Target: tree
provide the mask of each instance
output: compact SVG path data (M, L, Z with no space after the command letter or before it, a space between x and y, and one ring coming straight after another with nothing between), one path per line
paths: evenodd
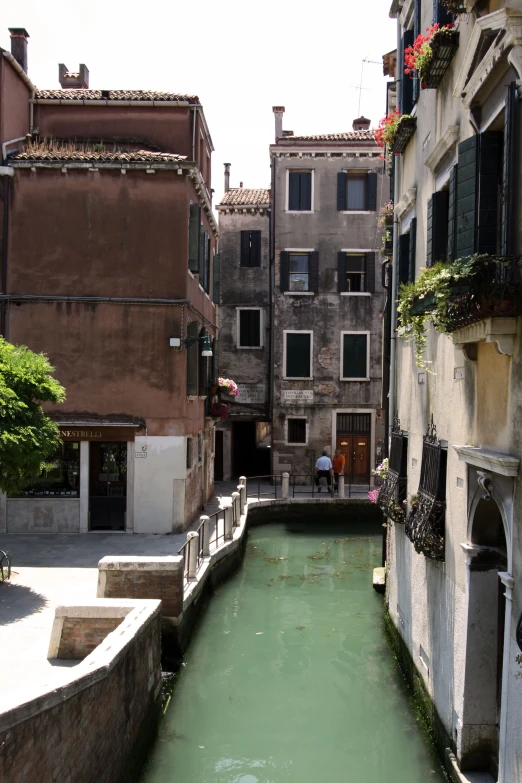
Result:
M46 402L59 403L65 400L65 390L51 374L54 370L44 354L36 354L24 346L14 346L0 336L0 490L9 493L15 492L24 486L31 479L39 476L45 464L45 460L57 450L61 443L58 426L44 414L41 403Z

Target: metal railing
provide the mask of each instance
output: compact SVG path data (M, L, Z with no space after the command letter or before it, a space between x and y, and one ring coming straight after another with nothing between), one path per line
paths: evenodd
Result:
M220 542L224 544L225 538L225 509L220 509L220 510L209 516L209 520L205 522L210 525L209 546L210 551L213 551L220 546Z
M183 558L183 577L184 583L188 583L189 559L189 549L190 541L188 540L178 551L178 555L181 555Z
M247 498L256 499L268 498L282 499L282 474L274 475L255 476L246 478Z
M292 498L303 495L314 497L319 494L319 489L323 490L328 494L328 485L326 479L322 479L318 487L314 474L292 474L290 477L290 489ZM371 476L365 477L362 481L358 479L355 483L353 474L344 473L344 498L350 498L357 495L365 495L371 488ZM331 480L332 497L338 496L338 486L335 474Z

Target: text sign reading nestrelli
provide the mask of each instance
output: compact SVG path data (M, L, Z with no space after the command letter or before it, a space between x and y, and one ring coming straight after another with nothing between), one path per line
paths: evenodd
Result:
M260 383L258 384L238 384L239 396L233 400L241 405L243 403L248 404L255 404L264 403L266 400L266 385Z
M282 401L285 403L308 403L313 402L314 396L313 390L282 390Z

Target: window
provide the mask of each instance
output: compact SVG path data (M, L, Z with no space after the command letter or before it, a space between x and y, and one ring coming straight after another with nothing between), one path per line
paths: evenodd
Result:
M412 218L410 225L409 231L399 236L399 249L398 280L398 284L411 282L415 281L416 248L416 218Z
M294 444L306 445L307 441L307 422L306 418L287 418L287 443L291 445Z
M198 369L200 348L198 340L194 339L186 348L186 374L187 386L186 390L187 396L198 396ZM188 324L187 333L188 338L198 338L198 323L194 321Z
M199 273L199 258L200 236L201 214L201 209L199 205L194 203L190 203L189 222L189 270L194 273Z
M341 380L369 380L369 332L341 332Z
M312 171L288 171L288 211L312 211Z
M337 184L337 207L338 211L376 211L377 207L377 172L342 172L338 173Z
M193 437L189 436L186 441L186 470L190 470L192 466L192 447Z
M284 332L284 358L285 378L303 378L312 379L311 359L312 353L312 332L289 332Z
M428 267L432 266L439 261L446 261L447 257L448 243L448 214L449 194L448 190L442 190L433 194L428 201L427 212L427 254L426 258Z
M209 391L210 383L210 358L202 355L204 342L203 341L206 336L210 337L206 329L202 329L199 334L199 338L200 338L196 344L198 356L198 395L201 397L206 397Z
M311 251L305 252L297 250L291 250L287 251L282 251L280 255L280 291L285 292L305 293L308 292L317 293L319 286L319 257L317 251Z
M375 289L375 252L359 253L353 253L342 251L338 255L338 292L361 293L369 292L373 293Z
M198 462L201 463L203 458L203 437L202 432L198 433Z
M50 496L69 497L78 497L80 493L80 442L63 441L53 456L46 460L45 467L39 477L33 479L26 486L10 497L46 497Z
M261 263L261 231L255 230L257 231L241 231L240 235L241 239L240 254L240 267L260 267Z
M256 308L237 308L238 317L237 326L238 331L237 348L262 348L262 332L261 325L262 319L261 315L262 311Z

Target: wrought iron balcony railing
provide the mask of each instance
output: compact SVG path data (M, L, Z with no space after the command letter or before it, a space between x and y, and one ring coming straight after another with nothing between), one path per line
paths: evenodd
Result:
M387 518L397 523L405 523L405 508L407 477L407 456L408 440L401 428L399 419L395 418L392 431L389 463L388 470L378 497L378 504Z

